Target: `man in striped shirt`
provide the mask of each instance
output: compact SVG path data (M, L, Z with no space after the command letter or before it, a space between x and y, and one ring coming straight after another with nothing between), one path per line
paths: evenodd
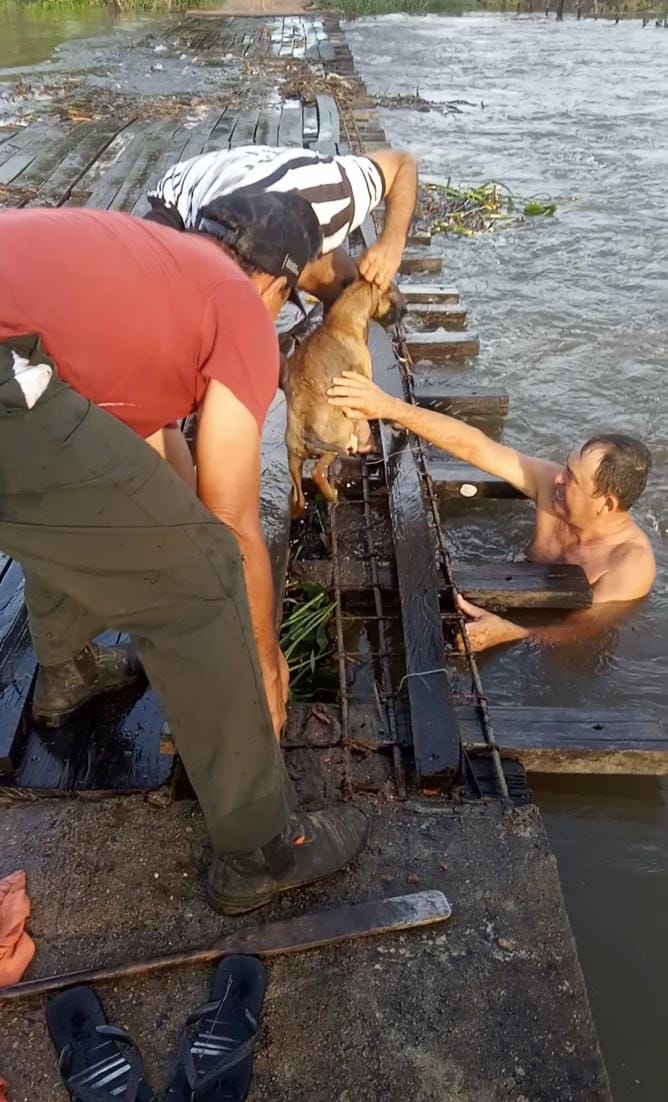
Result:
M330 305L359 270L362 277L384 289L396 275L414 213L417 193L417 169L413 156L385 149L368 156L330 155L299 148L248 146L206 153L170 167L149 197L152 209L147 217L181 229L196 229L201 209L213 200L233 192L280 191L299 195L310 203L323 231L323 254L303 270L298 286ZM385 205L384 228L377 243L366 251L355 266L344 247L347 238L384 199Z

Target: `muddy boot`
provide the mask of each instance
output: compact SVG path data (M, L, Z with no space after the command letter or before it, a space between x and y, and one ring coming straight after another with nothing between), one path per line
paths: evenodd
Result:
M33 695L32 711L35 722L48 727L61 727L73 713L97 695L126 686L137 679L142 673L142 666L132 649L126 646L110 647L101 647L91 643L72 659L52 666L40 666Z
M355 858L366 842L369 822L363 813L351 805L340 805L320 812L292 814L283 832L264 847L253 852L224 859L214 858L210 867L207 888L207 900L214 910L227 915L241 914L264 905L283 892L333 877Z

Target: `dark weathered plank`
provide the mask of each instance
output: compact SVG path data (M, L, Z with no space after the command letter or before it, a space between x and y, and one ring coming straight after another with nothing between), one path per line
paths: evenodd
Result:
M414 383L413 394L416 404L422 407L458 417L482 416L493 417L504 417L509 407L509 394L504 388L462 387L441 384L437 386L419 383Z
M256 129L255 138L255 143L258 145L274 146L278 144L278 138L281 115L281 105L278 103L263 109L260 113Z
M471 498L480 497L500 499L513 498L521 498L525 495L503 480L457 460L429 460L428 464L429 473L440 495L444 497L454 497Z
M432 237L431 233L425 232L415 232L410 234L407 241L407 245L414 248L419 247L430 247L432 242Z
M409 281L399 281L399 289L407 303L446 303L455 304L460 302L460 292L454 287L439 283L417 283Z
M457 587L468 600L490 609L539 608L575 609L589 607L593 601L591 587L581 567L568 564L541 564L528 562L510 563L457 563L453 563L453 576Z
M668 730L655 716L633 710L549 708L531 707L494 706L490 708L490 717L502 755L519 758L529 772L560 773L643 774L668 775ZM479 725L475 707L457 705L456 712L464 741L479 740Z
M340 122L339 115L335 100L330 96L318 95L316 100L318 113L318 142L339 144L340 139Z
M335 48L330 42L324 41L320 41L319 47L320 59L324 62L328 63L334 61L336 57Z
M301 101L289 99L284 102L279 127L279 139L278 143L280 146L303 147L303 118Z
M168 782L173 768L173 760L161 753L160 744L165 717L156 698L150 688L129 693L116 694L116 698L102 698L95 707L95 720L86 738L81 742L71 786L75 791L109 791L124 793L155 790Z
M406 275L418 273L440 273L442 269L442 256L423 249L414 249L408 248L404 251L401 263L400 270L400 275Z
M148 124L141 140L141 148L137 148L137 155L128 167L125 177L108 206L109 210L130 211L138 200L145 192L145 186L153 167L166 146L169 145L179 127L174 119Z
M79 182L114 139L125 127L126 123L110 122L102 122L95 124L89 124L78 140L76 146L69 151L40 188L39 203L48 206L58 206L67 201Z
M452 779L460 771L461 753L459 731L444 667L444 647L439 598L439 584L433 543L422 498L420 477L408 436L383 423L380 430L387 479L404 639L406 670L405 690L408 696L416 771L421 778L440 777ZM375 380L382 388L396 396L403 396L403 387L389 337L379 326L373 324L370 329L369 342Z
M316 104L305 104L303 110L303 141L304 145L317 141L318 137L318 114Z
M251 145L255 142L255 134L260 114L259 108L254 108L246 111L242 111L239 117L233 132L230 143L230 147L235 147Z
M425 359L435 363L443 362L454 359L474 357L479 354L480 344L478 335L468 330L461 332L438 329L433 331L423 332L413 332L405 334L405 344L413 360Z
M228 149L232 138L240 113L237 109L226 111L214 126L206 143L206 151L209 152L215 150Z
M410 305L407 321L423 328L441 328L449 330L463 330L467 328L468 314L465 308L459 304L441 303L414 303Z
M471 601L491 609L528 608L574 609L588 607L592 600L591 588L581 568L573 565L549 565L526 562L512 563L483 563L453 562L453 573L457 588ZM340 564L339 581L342 592L367 590L373 585L369 563L363 560L347 559ZM330 560L297 560L292 566L292 575L296 580L316 582L329 590L333 585L332 566ZM389 562L381 562L378 566L378 585L383 589L394 590L398 587L395 567ZM445 588L445 580L439 579L441 587Z
M137 155L142 155L143 123L135 120L116 136L99 159L94 162L89 171L80 180L76 187L72 189L72 199L100 209L106 209L115 197Z
M23 598L23 574L18 564L11 562L4 570L0 584L0 775L12 774L17 759L18 745L22 713L30 691L36 668L36 663Z

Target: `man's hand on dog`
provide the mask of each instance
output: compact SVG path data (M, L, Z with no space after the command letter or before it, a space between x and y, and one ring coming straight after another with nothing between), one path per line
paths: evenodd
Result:
M403 250L402 243L395 244L394 242L380 240L363 253L358 262L358 266L361 276L369 283L375 284L382 291L386 291L400 267Z
M329 404L342 408L347 417L354 421L371 420L394 420L394 399L365 377L355 372L345 371L342 376L336 377L327 392Z

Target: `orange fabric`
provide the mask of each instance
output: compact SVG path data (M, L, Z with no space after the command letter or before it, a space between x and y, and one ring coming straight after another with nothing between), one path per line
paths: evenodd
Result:
M25 923L30 913L30 902L26 889L26 876L24 871L18 871L0 880L0 987L11 985L19 981L32 960L35 952L35 945L32 939L25 931ZM0 1102L3 1096L0 1092Z

